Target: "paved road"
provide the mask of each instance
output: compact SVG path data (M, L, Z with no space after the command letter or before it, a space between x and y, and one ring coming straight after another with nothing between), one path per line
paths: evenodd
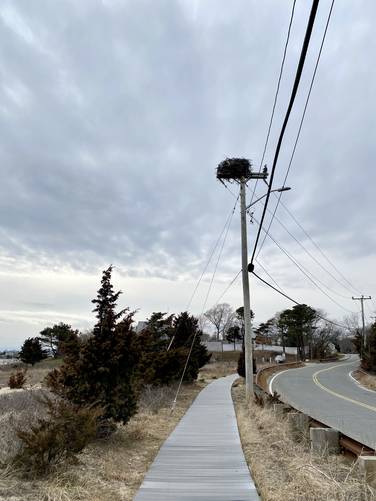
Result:
M162 447L147 474L136 497L135 501L231 501L253 501L259 499L253 483L242 451L231 394L232 383L239 376L235 375L219 379L204 388L168 439Z
M290 370L280 373L270 381L271 390L279 393L283 401L323 423L340 431L344 434L374 449L376 448L376 392L364 389L350 377L350 373L359 366L359 360L357 356L351 356L349 360L341 362L326 364L310 364L303 368Z

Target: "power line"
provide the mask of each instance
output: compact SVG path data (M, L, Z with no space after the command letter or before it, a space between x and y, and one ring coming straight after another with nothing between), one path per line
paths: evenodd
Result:
M313 27L318 6L320 0L313 0L310 14L307 26L304 40L296 73L290 100L279 137L276 149L267 192L263 210L259 227L257 234L251 259L251 264L253 264L257 247L265 217L272 187L277 163L282 142L297 92L299 85L305 61Z
M260 261L256 258L255 260L256 262L263 270L277 287L280 291L284 292L283 288L277 283L275 279L271 276L267 270Z
M217 306L221 300L227 292L232 286L236 281L240 275L242 271L242 270L243 269L239 270L235 276L231 281L226 287L215 303L213 307Z
M311 236L304 228L294 215L283 202L281 199L280 203L285 210L293 220L296 224L303 232L327 262L336 272L344 281L349 286L347 286L342 283L342 286L352 293L354 290L359 292L358 288L353 285L336 266L332 261L316 242L315 242Z
M202 313L202 315L204 311L209 297L214 280L214 279L222 253L227 237L231 223L232 219L238 200L237 198L237 200L234 209L231 215L231 216L225 235L219 252L217 261L212 275L208 290L203 304Z
M259 280L269 287L276 291L278 293L297 305L301 305L306 303L299 302L292 298L269 283L258 275L253 271L252 270L252 274ZM345 326L332 321L328 319L317 313L317 309L316 312L317 317L331 324L344 329L348 330L348 327Z
M204 268L197 282L193 292L186 306L186 310L188 310L190 306L201 282L204 275L218 246L223 234L228 226L231 222L234 213L239 199L239 196L238 196L234 205L230 212L229 216L227 218L224 226L211 252Z
M299 139L306 113L314 82L319 63L327 32L332 13L333 8L335 0L332 1L324 32L318 55L315 66L309 89L300 123L292 152L290 159L285 177L283 183L283 187L285 186L291 167ZM271 218L268 227L268 231L272 224L280 202L283 192L280 192L278 198L273 214ZM266 238L266 234L261 243L258 253L259 254L264 244Z
M202 310L201 315L203 314L210 294L214 279L223 250L227 237L231 224L233 215L238 201L238 197L235 204L229 220L223 240L213 272L206 296L204 301ZM172 406L171 411L172 412L176 404L177 400L190 358L197 335L198 329L194 333L190 347L179 383ZM171 341L169 347L171 346L174 339L174 335Z
M317 288L327 297L335 304L345 311L350 313L354 313L353 312L344 307L329 295L317 282L321 283L325 287L326 287L316 276L314 281L313 277L312 279L313 274L307 271L303 265L299 264L299 262L294 258L291 255L286 249L284 249L282 245L278 243L270 233L267 233L268 236L277 246L298 268L313 284ZM262 231L266 232L266 230L262 227ZM253 216L253 217L257 223L258 221Z
M277 85L270 118L268 129L263 151L262 157L259 168L259 172L261 172L267 147L268 146L269 138L274 117L275 110L278 96L280 87L281 80L283 72L290 35L292 23L293 22L296 0L294 0L293 3L290 18L288 29L287 36L284 48L283 56L281 64L280 69ZM252 203L255 193L257 187L258 179L256 179L255 185L253 191L251 199L251 203Z
M276 215L274 215L277 221L282 227L293 239L315 263L319 266L340 285L343 287L342 283L338 281L338 279L318 261L314 255L295 237ZM332 292L340 297L347 299L351 299L351 297L342 294L337 292L329 286L323 284L326 288ZM267 233L265 233L264 239L267 237ZM269 227L267 231L269 231Z

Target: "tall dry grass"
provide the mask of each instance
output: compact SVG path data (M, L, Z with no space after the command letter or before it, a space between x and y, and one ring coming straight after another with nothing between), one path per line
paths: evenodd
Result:
M8 393L0 394L0 464L7 463L19 452L21 445L21 440L17 437L16 429L29 429L31 425L35 423L39 417L45 416L46 412L46 408L41 401L41 398L49 393L45 390L40 389L28 390L19 389Z
M175 410L171 414L171 407L176 387L146 388L140 399L139 412L124 426L119 426L116 432L107 440L98 440L92 443L78 455L78 461L74 464L57 465L51 474L41 479L28 480L20 478L15 471L5 468L0 469L0 499L16 501L126 501L132 500L159 448L170 434L204 384L183 385ZM12 419L17 420L27 426L27 422L41 411L32 396L34 392L22 390L3 395L0 399L0 429L4 431L0 439L0 450L8 448L7 453L2 456L5 460L17 451L12 445L14 437L12 430ZM10 414L14 417L9 419Z
M359 382L361 384L367 388L376 391L376 375L371 375L366 373L361 370L353 371L353 375Z
M376 499L376 493L364 481L355 462L339 455L319 455L311 453L308 439L297 442L293 439L286 419L277 419L271 409L253 405L249 409L244 400L244 387L242 383L233 388L233 396L236 407L237 419L244 453L263 501L370 501Z

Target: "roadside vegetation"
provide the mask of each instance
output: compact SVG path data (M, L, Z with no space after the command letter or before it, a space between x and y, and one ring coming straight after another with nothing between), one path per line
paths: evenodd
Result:
M374 391L376 391L376 374L369 374L367 373L362 370L357 370L359 371L354 371L352 374L359 383L365 387Z
M121 293L113 290L110 267L103 272L101 286L93 303L97 321L92 333L82 336L64 323L43 330L40 337L27 339L21 351L23 362L12 366L5 366L0 369L0 456L0 498L7 498L11 494L13 500L61 500L132 499L155 455L200 390L212 380L236 371L236 360L210 362L210 355L201 341L202 333L197 319L185 312L178 315L167 315L161 312L153 313L143 330L137 334L133 329L133 312L126 308L118 311L117 304ZM172 408L184 364L192 347L176 406Z
M244 384L242 380L238 380L233 387L233 395L242 445L247 462L252 472L253 477L263 501L283 501L287 500L302 501L370 501L375 499L376 491L364 482L359 472L355 461L340 455L316 454L311 452L308 438L302 435L298 440L292 435L286 418L276 418L271 407L264 407L254 404L249 408L245 401Z

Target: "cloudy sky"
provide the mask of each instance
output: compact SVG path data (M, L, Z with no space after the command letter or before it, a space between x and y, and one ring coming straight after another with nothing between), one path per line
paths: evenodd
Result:
M94 321L91 302L97 291L102 270L111 263L115 266L114 285L123 290L121 305L139 310L135 319L142 320L155 310L175 312L185 309L201 272L236 200L215 178L215 167L226 157L246 157L259 167L285 42L292 2L277 0L79 0L2 0L0 7L0 347L17 347L28 336L35 336L45 326L61 320L81 329L90 328ZM376 100L375 40L373 23L376 13L374 2L344 0L336 3L298 147L287 184L293 188L282 197L286 206L354 288L346 289L332 277L345 282L281 206L277 217L330 273L326 273L275 220L271 230L273 237L320 281L325 294L312 284L271 241L267 240L258 258L281 287L293 297L326 311L331 318L339 319L360 306L350 299L352 294L376 294L374 267L376 235L374 219ZM321 0L302 82L285 138L274 184L280 186L285 174L331 2ZM265 162L271 166L276 141L289 97L311 3L298 0L278 104ZM237 206L206 306L212 306L240 268L239 211ZM291 304L252 279L252 305L258 323ZM190 307L193 313L201 313L218 256L216 252ZM237 308L242 302L241 284L238 280L222 299ZM250 250L257 227L249 224ZM376 304L368 301L368 318Z

